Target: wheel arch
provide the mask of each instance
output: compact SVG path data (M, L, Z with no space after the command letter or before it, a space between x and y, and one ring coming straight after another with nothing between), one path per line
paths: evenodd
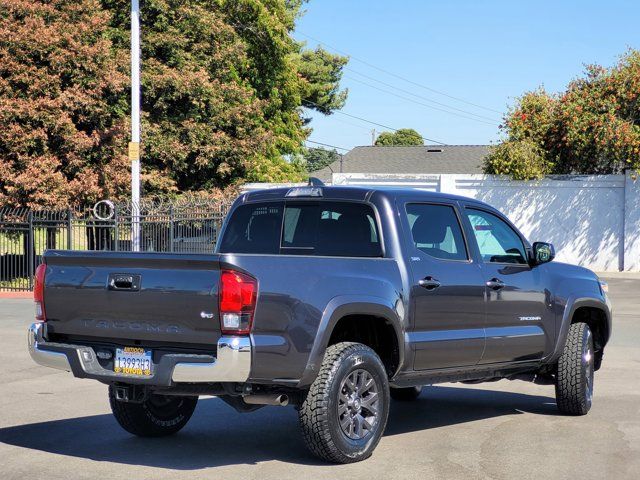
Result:
M610 335L606 314L604 310L595 306L582 305L575 309L571 318L571 324L582 322L586 323L589 327L593 336L595 360L594 367L596 371L600 368L603 356L604 347Z
M316 377L325 354L326 350L331 344L346 340L355 341L359 339L348 336L340 336L341 329L350 326L352 327L361 322L372 322L368 325L377 333L386 329L388 333L393 333L393 338L384 340L392 343L394 351L391 358L387 360L385 367L392 366L392 371L388 371L390 379L397 373L404 361L404 345L403 310L399 313L396 306L384 298L368 296L339 296L331 300L324 311L312 349L304 372L298 386L303 387L310 385ZM368 345L379 354L374 345ZM383 350L381 359L385 362ZM372 343L364 341L360 338L361 343Z
M571 323L584 322L588 324L594 337L596 360L595 365L596 371L600 367L603 355L604 348L610 337L611 333L612 314L609 306L607 303L592 297L569 297L562 319L554 352L550 360L550 363L556 362L562 353Z

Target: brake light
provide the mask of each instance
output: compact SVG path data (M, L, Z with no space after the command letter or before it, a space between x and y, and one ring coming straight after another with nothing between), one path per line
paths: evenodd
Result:
M35 312L35 316L36 320L42 321L46 321L45 307L44 302L44 284L45 280L46 264L40 264L36 269L35 273L34 282L34 292Z
M231 270L222 270L221 275L219 298L219 306L221 322L221 329L223 334L249 334L251 329L256 302L257 294L257 280L251 276Z

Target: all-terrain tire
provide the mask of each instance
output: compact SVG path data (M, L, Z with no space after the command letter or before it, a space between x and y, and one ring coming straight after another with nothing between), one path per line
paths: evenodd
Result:
M135 403L118 401L115 396L114 388L109 386L109 400L112 411L116 419L122 428L132 434L145 437L159 437L174 434L184 427L192 416L198 401L198 397L190 397L151 395L142 403Z
M415 387L399 388L390 388L390 396L393 400L400 401L413 401L419 398L422 390L422 386L413 386Z
M312 453L324 460L336 463L351 463L363 460L369 457L377 445L386 427L389 409L389 389L386 371L379 357L371 348L359 343L343 342L330 346L327 350L318 375L305 397L299 410L299 419L305 443Z
M582 322L571 324L567 337L564 349L558 363L558 369L556 379L556 399L558 410L564 414L577 416L587 414L591 407L592 403L594 372L594 353L592 333L588 325Z

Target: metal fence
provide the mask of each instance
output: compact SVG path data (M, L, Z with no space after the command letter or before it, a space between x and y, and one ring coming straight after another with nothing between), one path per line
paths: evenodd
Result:
M222 223L230 206L228 201L198 201L192 199L188 201L149 201L140 203L140 215L138 221L133 217L130 203L99 202L91 207L56 210L17 208L0 208L0 291L32 290L33 284L33 275L36 267L40 264L45 249L132 251L132 224L138 224L140 235L140 251L153 252L212 253Z

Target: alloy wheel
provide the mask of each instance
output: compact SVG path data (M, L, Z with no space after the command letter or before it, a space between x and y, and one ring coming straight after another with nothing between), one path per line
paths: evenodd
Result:
M342 432L349 438L353 440L360 440L370 435L377 425L379 418L379 387L373 376L367 371L363 369L358 369L353 371L342 380L340 387L340 394L338 404L338 418Z

